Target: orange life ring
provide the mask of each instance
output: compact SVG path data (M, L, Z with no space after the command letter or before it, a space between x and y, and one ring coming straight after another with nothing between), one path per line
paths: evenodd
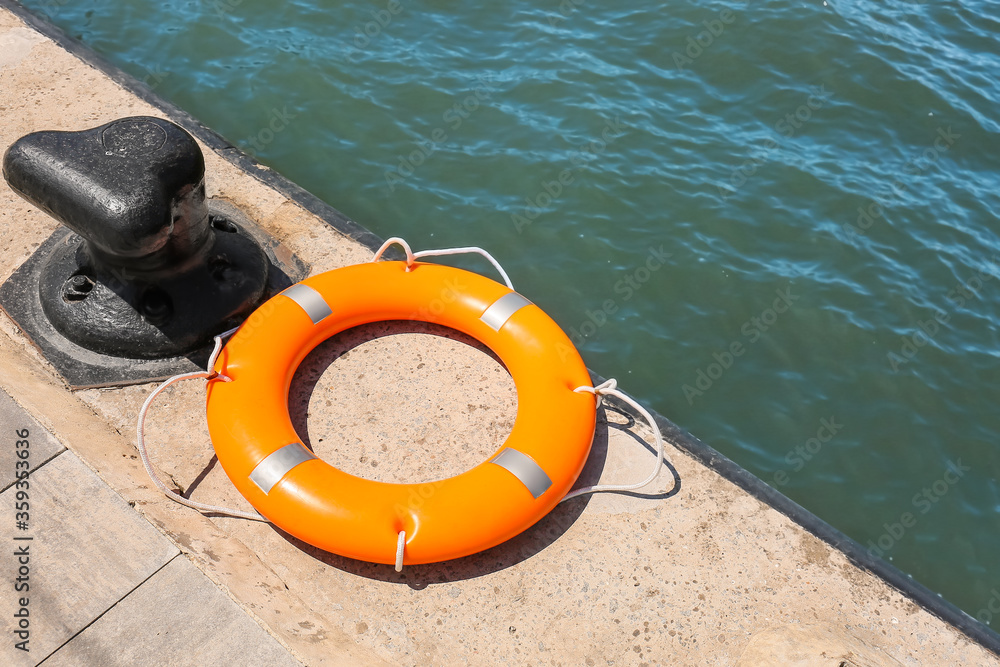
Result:
M576 393L575 388L592 384L585 365L567 336L542 310L511 289L477 274L437 264L387 261L350 266L310 277L261 305L226 345L213 368L231 381L213 380L208 384L207 413L210 434L220 464L241 494L265 517L287 533L324 550L369 562L394 564L399 533L405 531L404 564L446 561L488 549L517 535L546 515L572 487L589 455L595 429L596 403L593 393ZM423 484L390 484L363 479L334 468L308 451L292 426L288 408L288 390L296 368L311 350L334 334L362 324L388 320L420 320L448 326L478 339L498 355L514 379L518 401L517 419L507 440L490 460L449 479Z

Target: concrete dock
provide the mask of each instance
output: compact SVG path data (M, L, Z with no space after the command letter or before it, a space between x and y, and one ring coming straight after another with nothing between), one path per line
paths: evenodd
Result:
M153 487L138 458L134 432L138 410L154 384L72 391L6 315L0 312L0 549L0 572L0 664L9 665L638 665L812 665L828 667L995 665L998 636L881 561L873 561L855 544L663 419L668 461L655 484L642 493L601 494L564 503L523 535L486 552L456 561L405 568L403 572L318 551L267 524L201 514L168 500ZM384 323L357 328L328 340L306 359L293 384L289 407L300 434L319 456L347 472L382 481L428 481L457 473L483 461L501 446L514 420L518 402L509 374L477 341L422 323ZM375 236L247 157L71 40L6 0L0 0L0 151L28 132L47 129L80 131L128 115L157 115L182 124L200 140L206 158L208 194L238 206L317 272L371 260ZM156 468L168 484L194 500L248 510L213 456L205 421L203 381L193 381L170 388L151 411L147 435ZM594 449L579 485L632 481L653 463L652 433L630 411L612 401L599 411ZM56 228L59 223L18 197L0 180L0 281L6 280ZM30 520L17 527L17 440L30 442ZM30 590L15 589L25 548Z

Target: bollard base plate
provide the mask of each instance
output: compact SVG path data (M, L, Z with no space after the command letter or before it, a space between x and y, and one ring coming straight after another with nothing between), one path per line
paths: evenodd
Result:
M53 326L46 315L41 302L39 283L48 258L62 247L74 232L61 225L13 274L0 288L0 309L6 312L44 357L51 363L72 389L120 386L163 380L177 374L205 369L212 346L207 345L182 356L174 356L157 359L141 359L120 357L92 351L68 339ZM281 245L230 203L222 200L208 200L210 212L233 221L257 241L270 263L266 299L308 276L308 266Z

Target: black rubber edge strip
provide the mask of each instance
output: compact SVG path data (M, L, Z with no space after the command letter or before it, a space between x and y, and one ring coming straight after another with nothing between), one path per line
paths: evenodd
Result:
M787 517L813 535L845 555L852 564L875 575L925 610L955 628L975 642L1000 656L1000 635L936 593L885 561L870 555L863 546L779 492L722 454L654 411L650 411L667 441L759 500ZM27 24L91 66L105 74L129 92L161 111L227 160L312 213L342 234L373 250L381 245L382 239L322 200L240 150L219 134L202 124L185 111L159 96L147 86L115 65L88 46L69 36L58 27L13 0L0 0L0 6L12 12ZM642 422L642 417L628 405L609 397L617 407ZM595 383L603 381L597 374L592 373Z

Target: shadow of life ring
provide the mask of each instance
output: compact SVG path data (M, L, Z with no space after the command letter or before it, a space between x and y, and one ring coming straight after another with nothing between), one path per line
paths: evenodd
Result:
M573 390L592 383L586 367L567 335L540 308L502 284L470 272L437 264L384 261L345 267L307 278L262 305L226 344L213 369L230 380L212 379L208 384L207 415L212 442L219 461L233 484L258 512L286 532L323 550L368 562L417 564L445 561L483 551L516 536L547 514L570 490L587 461L595 431L596 395ZM336 469L307 450L292 425L288 405L289 386L299 364L322 341L353 326L388 320L419 320L454 328L482 342L500 358L515 381L518 403L517 417L508 439L486 462L452 478L421 484L394 484L367 480Z

